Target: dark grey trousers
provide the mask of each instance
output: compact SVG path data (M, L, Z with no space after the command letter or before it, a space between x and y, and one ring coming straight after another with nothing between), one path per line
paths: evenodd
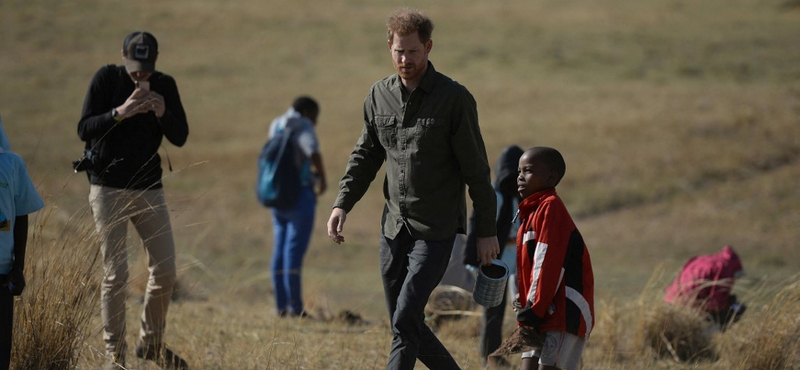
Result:
M389 239L382 235L380 242L381 271L387 305L391 321L391 327L394 335L387 368L393 370L406 370L413 369L417 358L430 369L435 370L460 369L452 356L424 322L424 309L433 290L442 279L452 251L455 235L445 240L434 241L418 240L413 238L405 228L395 239Z

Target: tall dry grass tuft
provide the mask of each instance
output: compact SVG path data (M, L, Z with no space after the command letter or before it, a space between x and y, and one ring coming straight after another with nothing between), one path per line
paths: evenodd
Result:
M763 297L766 303L756 310L751 308L744 316L742 320L722 335L718 336L717 342L725 369L760 369L764 370L795 369L800 368L800 275L787 282L784 288L775 293L770 289L761 288L757 292L761 295L771 295ZM757 297L754 301L760 301Z
M663 267L658 267L654 272L637 300L625 304L598 302L598 316L587 359L599 365L616 368L621 364L632 364L650 367L661 359L673 360L677 362L711 360L715 358L709 330L711 326L698 312L684 307L674 307L663 303L663 293L666 280Z
M647 345L660 358L671 358L678 362L705 360L715 360L715 355L712 345L710 330L711 324L696 310L686 306L669 305L661 303L655 305L642 317L641 332L643 339L642 344Z
M90 320L96 312L95 307L99 291L99 279L95 277L102 259L94 241L93 222L83 222L87 212L72 217L58 235L51 239L44 235L44 230L56 207L48 206L37 215L27 249L26 279L28 284L20 300L15 303L14 342L12 357L12 369L74 369L83 350L86 337L93 333L89 333Z
M617 363L625 360L628 356L625 346L629 332L626 328L630 328L631 315L625 315L625 309L616 301L610 302L600 301L595 312L599 315L596 319L596 324L590 341L591 345L596 346L599 353L597 361L604 364L608 364Z
M800 275L788 280L778 289L762 286L751 288L744 292L742 302L751 305L740 320L723 331L697 311L689 307L663 304L663 269L657 269L636 302L623 304L599 302L597 326L591 339L585 359L599 368L674 368L677 361L682 366L703 369L724 369L728 370L761 369L765 370L800 369Z
M634 341L637 351L653 354L657 358L670 358L678 362L706 360L714 360L714 353L710 337L710 329L711 325L699 312L688 307L682 306L667 305L663 300L664 288L667 284L664 268L659 266L654 272L636 303L638 307L636 317L638 323Z

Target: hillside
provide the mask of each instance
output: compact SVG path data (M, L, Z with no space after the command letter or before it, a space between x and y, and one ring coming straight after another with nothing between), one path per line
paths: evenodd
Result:
M88 185L83 174L73 174L69 163L84 149L75 132L86 88L97 67L120 62L121 39L132 30L147 29L158 37L161 49L157 68L176 78L190 123L189 142L182 149L166 144L161 154L175 169L164 178L178 247L181 283L187 295L171 308L168 340L197 358L215 363L207 368L314 368L307 356L327 357L341 368L382 368L391 338L379 323L387 320L377 266L378 215L383 206L378 182L348 217L346 245L338 246L326 239L324 227L348 155L361 128L362 102L371 83L393 72L385 40L385 17L401 3L390 1L255 1L180 0L167 2L8 0L0 2L0 77L0 112L14 150L24 157L51 213L41 232L45 242L90 221L75 215L85 212ZM660 279L668 281L689 256L714 252L729 243L741 254L749 278L737 287L741 294L764 298L763 291L797 278L800 244L800 52L800 4L790 0L630 1L471 1L406 2L427 12L436 24L431 59L438 69L468 87L478 102L482 130L491 163L506 145L558 147L567 161L567 176L558 188L592 252L599 302L635 301L655 271L667 271ZM313 323L299 324L278 321L272 312L269 273L271 238L268 212L254 201L255 159L270 123L298 94L310 94L322 103L319 131L331 189L320 198L314 235L303 273L308 305L328 314L350 309L378 325L357 342L346 339L352 328ZM451 338L456 356L466 369L477 366L475 339ZM133 269L144 270L137 238L133 238ZM137 328L138 304L129 305L129 328ZM99 332L87 338L90 348L100 348ZM96 354L85 356L83 369L100 360ZM339 352L318 342L334 340Z

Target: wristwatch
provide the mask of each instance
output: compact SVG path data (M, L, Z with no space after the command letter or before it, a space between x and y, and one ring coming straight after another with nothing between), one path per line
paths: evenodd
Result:
M122 120L122 116L116 111L116 108L112 108L111 113L113 119L117 122L121 121Z

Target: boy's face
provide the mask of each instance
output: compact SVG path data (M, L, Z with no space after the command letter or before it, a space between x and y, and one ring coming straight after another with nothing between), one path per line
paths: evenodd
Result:
M548 167L545 162L541 160L533 153L525 152L520 159L518 169L517 186L517 190L523 199L539 191L552 188L553 180L556 176L555 172Z

